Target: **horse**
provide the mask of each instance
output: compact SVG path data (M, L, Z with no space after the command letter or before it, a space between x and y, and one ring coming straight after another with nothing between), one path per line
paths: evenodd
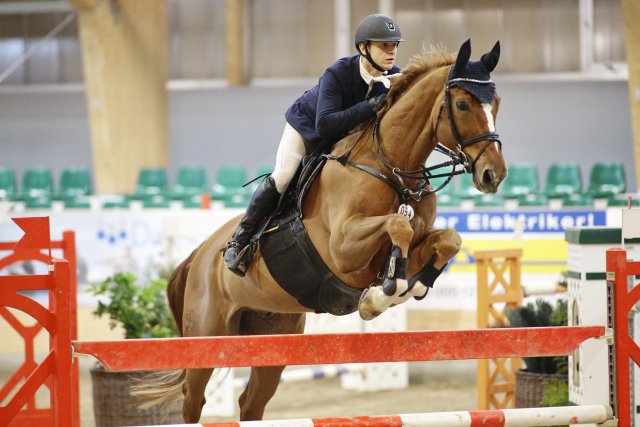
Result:
M479 61L470 61L471 45L468 39L455 55L438 50L414 56L399 78L391 86L385 105L372 123L354 131L333 146L319 175L310 185L302 205L301 222L318 255L336 279L355 302L340 306L334 314L357 311L364 320L372 319L390 306L399 304L412 297L423 298L437 276L461 247L460 235L453 229L433 229L436 209L436 194L423 165L438 143L453 156L452 164L462 164L465 172L472 173L475 187L485 193L495 193L507 173L501 142L495 132L495 120L500 100L489 77L499 59L499 42ZM167 294L174 318L182 336L218 336L304 333L305 313L318 310L301 303L275 281L260 246L243 278L233 273L223 263L221 251L241 220L239 215L225 224L190 254L170 275ZM183 416L186 423L198 423L205 400L204 389L212 373L214 368L170 371L143 386L136 394L152 405L178 399L183 395ZM239 399L240 421L262 419L266 405L276 391L284 366L276 367L252 367L249 380Z

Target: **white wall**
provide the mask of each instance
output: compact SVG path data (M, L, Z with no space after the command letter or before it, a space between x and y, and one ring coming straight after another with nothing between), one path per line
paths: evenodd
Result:
M513 78L497 76L496 81L502 102L497 122L497 132L501 135L506 158L510 162L531 161L539 165L542 180L550 162L574 160L582 164L585 182L590 166L597 160L621 161L625 164L629 189L636 191L635 170L627 85L626 81L519 81ZM258 166L272 165L284 122L284 114L290 103L309 86L299 84L282 86L171 90L169 98L169 123L171 172L184 165L202 165L207 167L212 180L216 169L223 165L243 165L254 171ZM91 146L84 95L80 89L65 92L58 90L21 90L0 88L0 166L13 167L19 175L28 167L38 165L51 167L56 174L66 165L92 165Z

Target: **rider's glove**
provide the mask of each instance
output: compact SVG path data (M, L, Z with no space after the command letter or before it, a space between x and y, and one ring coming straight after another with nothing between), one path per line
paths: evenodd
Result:
M369 105L374 113L377 112L383 108L386 102L387 93L382 93L382 94L374 96L368 99L368 101Z

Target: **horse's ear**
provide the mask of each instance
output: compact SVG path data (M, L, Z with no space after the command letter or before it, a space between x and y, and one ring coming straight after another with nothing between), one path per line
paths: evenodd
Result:
M453 78L457 76L462 75L465 69L470 58L471 52L471 43L469 38L461 45L455 63L451 72L451 77Z
M493 71L498 63L500 55L500 43L498 40L490 52L485 54L481 58L481 62L486 68L489 73Z

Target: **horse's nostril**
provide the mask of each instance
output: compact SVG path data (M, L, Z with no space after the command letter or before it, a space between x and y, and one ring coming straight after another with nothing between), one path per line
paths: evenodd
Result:
M489 184L493 183L495 176L494 170L488 169L484 171L483 175L483 179L484 183Z

